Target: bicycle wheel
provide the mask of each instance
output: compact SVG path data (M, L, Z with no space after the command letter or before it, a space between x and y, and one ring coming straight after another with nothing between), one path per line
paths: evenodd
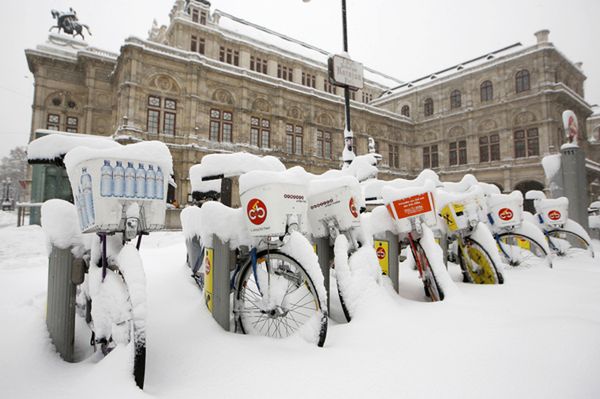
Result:
M476 241L471 238L467 237L459 243L459 250L458 252L460 264L464 276L466 276L469 282L477 284L503 284L503 276L498 270L488 252Z
M293 334L315 316L320 316L321 324L319 346L323 345L326 329L323 325L324 312L321 307L317 291L311 278L302 266L291 257L281 252L275 251L263 251L257 254L256 270L254 271L250 261L245 264L240 272L235 292L235 298L234 311L236 319L236 324L243 334L262 335L277 338L284 338Z
M508 232L497 235L496 240L499 248L499 252L504 261L511 266L515 267L520 266L532 266L540 264L547 264L551 267L552 266L548 259L548 254L541 244L527 235L511 232Z
M571 256L583 254L594 257L593 249L589 242L578 234L567 230L558 229L546 232L551 250L559 256Z
M418 263L422 272L422 279L426 295L434 302L444 300L444 293L436 278L426 253L419 241L416 241L411 247L415 259L415 263Z

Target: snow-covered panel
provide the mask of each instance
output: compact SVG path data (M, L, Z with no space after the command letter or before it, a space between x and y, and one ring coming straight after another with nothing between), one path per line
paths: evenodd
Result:
M377 162L376 157L372 154L363 154L355 157L352 162L347 168L343 169L343 172L357 178L359 182L366 181L364 180L376 178L378 173Z
M251 171L285 171L285 166L276 157L270 156L258 156L253 154L242 152L237 153L225 154L210 154L203 157L200 164L195 165L190 168L190 179L192 187L192 191L198 191L205 192L213 190L220 191L220 183L203 183L203 178L217 176L222 176L227 177L238 176Z
M83 235L77 221L78 219L76 206L66 201L58 199L52 199L45 202L41 208L41 224L49 245L49 249L48 253L50 253L50 246L57 247L63 249L71 249L74 255L81 256L86 249L90 247L89 238Z
M560 170L561 164L561 154L554 154L548 155L543 157L541 161L547 181L551 181L554 177Z
M109 137L73 133L61 132L40 129L35 132L47 134L30 142L27 148L27 153L28 161L52 161L64 157L67 152L74 148L81 146L96 149L105 149L122 147L121 145L113 140Z
M357 179L351 176L344 176L343 178L337 179L321 179L311 181L309 185L308 206L308 219L311 232L314 237L324 237L329 235L329 227L334 226L343 232L360 226L360 218L359 199L361 196L360 188Z
M140 224L138 231L152 231L164 228L168 177L172 172L172 161L170 152L164 143L156 141L148 141L109 149L97 150L84 147L77 147L67 153L64 161L70 181L82 231L87 232L112 232L124 230L124 218L131 217L139 219Z

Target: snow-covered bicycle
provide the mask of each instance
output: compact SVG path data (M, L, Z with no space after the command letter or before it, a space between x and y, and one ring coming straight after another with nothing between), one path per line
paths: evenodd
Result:
M582 226L573 220L568 218L568 209L569 203L567 197L562 197L554 199L548 199L543 192L534 190L526 192L526 198L533 200L536 212L533 221L543 232L547 239L550 250L559 257L570 256L581 254L594 257L594 253L589 235Z

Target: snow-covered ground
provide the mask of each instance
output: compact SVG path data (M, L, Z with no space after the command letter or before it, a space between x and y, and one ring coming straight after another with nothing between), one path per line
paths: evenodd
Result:
M181 233L154 233L145 239L141 251L147 275L148 314L147 325L148 352L145 391L138 390L127 370L125 350L118 349L100 361L96 355L78 364L65 363L57 354L49 339L44 320L47 283L47 260L44 234L38 226L16 227L16 217L0 212L0 398L188 398L192 397L297 398L397 398L600 398L600 261L582 258L555 261L555 268L506 269L504 286L475 286L462 283L458 267L451 265L450 272L461 293L443 302L427 303L415 271L405 268L401 270L400 295L396 295L387 279L383 288L371 287L365 292L350 324L331 323L325 347L320 349L300 338L276 340L224 332L210 316L184 262L185 244ZM79 344L89 340L89 336L78 337Z

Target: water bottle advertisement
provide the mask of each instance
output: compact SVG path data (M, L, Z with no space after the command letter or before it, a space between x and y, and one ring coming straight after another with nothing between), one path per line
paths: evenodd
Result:
M92 159L81 163L75 169L76 173L75 180L79 186L74 190L74 198L78 213L81 228L84 233L93 232L105 232L118 231L123 218L123 214L132 202L137 202L140 207L140 218L144 218L144 223L147 231L164 229L166 204L165 197L168 181L165 177L161 165L146 160L117 159L104 157L100 159Z

